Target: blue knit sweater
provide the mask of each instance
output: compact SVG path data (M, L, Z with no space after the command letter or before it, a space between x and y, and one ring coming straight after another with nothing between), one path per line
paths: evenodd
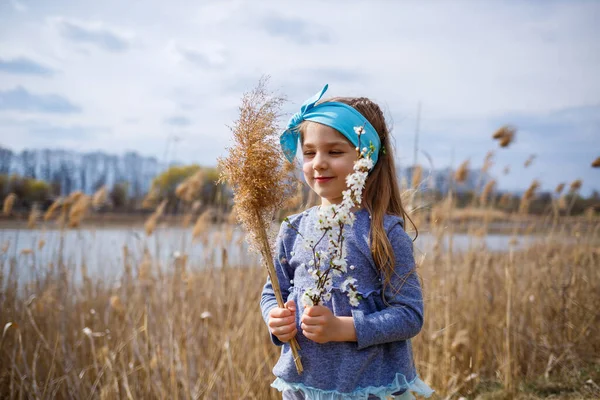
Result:
M300 322L303 310L301 297L305 289L314 285L314 281L307 269L312 256L311 251L306 249L299 234L284 221L281 226L277 240L274 261L284 301L294 300L297 304L296 321L298 332L296 338L301 348L300 353L304 371L300 376L297 372L290 347L271 335L273 343L282 347L280 358L272 371L277 378L272 386L280 390L300 390L309 399L354 399L385 398L394 394L403 394L408 399L412 390L427 397L432 391L416 375L410 339L419 333L423 324L423 301L421 287L414 266L412 239L404 232L402 219L396 216L386 215L384 219L384 227L395 253L395 275L383 291L383 275L377 270L371 254L369 241L371 220L368 211L362 209L355 212L356 218L353 227L344 229L348 266L355 265L354 269L339 277L334 277L331 300L324 303L337 316L353 316L357 342L333 342L318 344L306 338L302 333ZM317 218L318 206L289 218L290 223L305 237L314 237L318 233ZM362 298L358 307L351 307L346 293L342 293L339 288L343 280L349 276L355 277ZM268 278L262 293L260 307L266 324L270 310L277 306L271 282ZM326 239L316 249L326 252Z

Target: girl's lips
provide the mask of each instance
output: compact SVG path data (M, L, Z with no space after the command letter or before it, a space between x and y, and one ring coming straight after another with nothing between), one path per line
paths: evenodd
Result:
M316 177L318 178L314 178L316 182L322 183L327 182L333 179L333 177Z

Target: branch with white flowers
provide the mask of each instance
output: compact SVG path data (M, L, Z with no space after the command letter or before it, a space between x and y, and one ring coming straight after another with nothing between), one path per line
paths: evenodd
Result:
M356 147L358 158L353 167L354 172L346 177L346 182L348 189L342 192L343 198L341 204L335 204L320 208L318 212L318 224L319 232L316 239L304 237L286 218L285 222L302 237L306 249L311 250L313 257L308 266L302 263L301 267L307 268L308 272L314 279L315 285L306 289L302 297L302 301L305 306L321 305L331 299L331 290L333 286L333 277L340 277L356 267L347 265L344 232L345 227L354 225L355 216L350 210L362 204L362 194L368 174L374 164L371 157L375 149L371 143L369 147L360 148L360 139L364 131L364 127L355 127L354 129L358 136L358 147ZM358 292L355 278L348 276L341 285L340 290L348 295L350 306L357 307L361 298ZM316 251L317 246L327 237L327 252Z

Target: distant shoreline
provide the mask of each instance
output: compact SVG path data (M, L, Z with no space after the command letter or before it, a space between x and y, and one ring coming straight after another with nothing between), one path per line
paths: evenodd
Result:
M67 230L82 229L125 228L132 228L143 229L146 221L152 213L93 213L84 217L81 225L77 228L67 228ZM496 218L488 224L487 233L498 234L512 234L517 228L521 234L530 227L527 233L536 234L543 234L550 228L552 220L546 216L515 216L507 215L506 218ZM451 226L453 231L457 233L464 233L482 228L483 220L480 216L466 216L464 214L453 217L453 223L448 225L448 221L442 221L441 224ZM28 229L28 216L20 215L4 216L0 214L0 229ZM159 225L184 228L183 223L184 215L164 215L160 220ZM593 223L597 218L591 221L581 216L575 217L560 217L559 225L572 227L577 224ZM61 228L54 219L48 222L38 221L34 229L47 229L56 230ZM420 222L417 226L419 232L432 232L433 226L428 222ZM194 218L186 228L193 229ZM407 228L411 230L412 226L408 224Z

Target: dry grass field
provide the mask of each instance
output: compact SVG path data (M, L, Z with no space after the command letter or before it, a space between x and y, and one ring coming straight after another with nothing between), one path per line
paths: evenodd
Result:
M261 265L201 265L186 256L185 250L168 265L160 265L148 255L136 260L124 246L122 273L117 285L87 274L84 261L81 268L82 283L75 283L70 257L57 248L52 260L36 258L37 249L15 253L7 242L1 251L0 292L2 337L0 345L0 398L154 399L173 398L216 399L277 399L279 393L269 387L279 349L272 345L259 312L259 294L266 275ZM415 357L421 377L435 389L437 398L525 399L546 398L600 398L600 246L600 222L590 218L587 224L576 224L566 229L560 224L529 247L518 246L525 232L515 229L515 239L504 252L490 251L478 242L486 235L486 215L472 232L473 244L467 251L455 252L441 244L451 241L459 228L453 220L433 217L430 234L436 237L433 251L415 251L425 291L426 321L423 331L413 341ZM221 247L231 246L230 223L218 226ZM37 279L19 285L19 276L32 267L37 271ZM443 210L439 215L452 215L452 209Z

